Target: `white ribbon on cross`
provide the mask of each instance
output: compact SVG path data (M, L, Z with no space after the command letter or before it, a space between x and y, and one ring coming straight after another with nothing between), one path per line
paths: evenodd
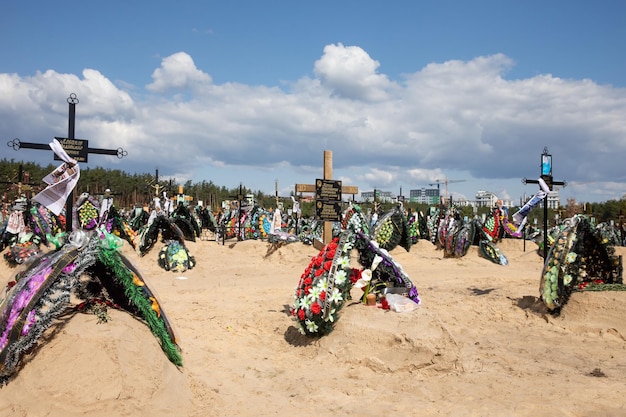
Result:
M55 154L64 162L42 180L49 185L32 199L38 202L46 207L57 216L62 212L68 197L75 187L80 177L80 169L76 160L70 158L61 145L55 138L49 145ZM66 213L66 216L71 214Z

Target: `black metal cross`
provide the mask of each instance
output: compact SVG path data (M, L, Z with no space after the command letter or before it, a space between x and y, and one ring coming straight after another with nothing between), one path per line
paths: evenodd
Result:
M92 154L115 155L120 159L127 155L127 151L123 150L121 147L113 150L109 149L93 148L89 148L87 140L75 138L75 109L76 105L79 101L75 93L71 93L67 100L69 106L68 125L68 138L55 137L60 143L68 155L78 162L88 162L88 155ZM42 150L52 150L49 144L34 143L21 141L17 137L6 144L16 150L23 148ZM66 232L72 232L72 214L73 192L70 192L66 201L65 209L66 213Z
M546 145L541 156L541 177L552 192L554 185L560 185L564 187L568 184L564 181L554 181L552 174L552 155L549 153ZM546 196L543 201L544 217L544 236L543 256L545 260L547 258L548 238L548 203L548 196ZM529 183L534 184L539 184L539 180L532 180L525 178L521 182L525 184Z

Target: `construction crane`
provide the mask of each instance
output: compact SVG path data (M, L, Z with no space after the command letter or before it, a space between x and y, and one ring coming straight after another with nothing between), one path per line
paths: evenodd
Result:
M450 180L447 178L443 179L445 180L435 180L435 182L434 183L430 183L429 186L434 186L436 185L438 190L440 190L440 186L441 184L445 184L445 199L447 202L448 198L448 184L451 183L465 182L466 180L461 179L455 180Z

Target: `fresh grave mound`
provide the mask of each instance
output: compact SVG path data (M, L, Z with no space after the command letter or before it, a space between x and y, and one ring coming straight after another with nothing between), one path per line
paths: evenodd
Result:
M99 324L96 315L83 314L61 317L59 325L48 329L44 334L38 347L25 356L17 372L17 378L2 388L3 395L10 399L15 408L24 403L24 410L14 409L12 415L47 415L53 409L57 415L90 415L104 409L108 409L111 415L143 415L142 410L150 409L156 415L177 415L177 411L186 407L191 397L186 381L187 376L177 368L172 366L148 327L140 321L123 311L110 309L108 322Z
M121 240L101 229L97 232L73 231L65 245L57 250L40 255L14 276L15 280L8 283L6 295L0 302L0 383L7 383L19 369L22 358L38 346L43 335L59 326L58 320L70 316L76 312L95 308L100 322L107 322L108 307L121 309L142 320L157 338L165 355L174 364L182 366L181 352L173 330L157 298L130 260L116 250L121 246ZM72 298L82 300L80 304L74 306Z
M366 367L378 373L389 373L410 371L412 376L445 374L457 371L460 367L460 349L450 334L434 314L422 308L407 313L398 313L364 305L358 302L351 302L342 311L342 318L336 325L336 330L319 340L320 347L335 356L338 361ZM353 290L355 296L359 290Z
M565 326L577 334L599 335L603 337L612 338L622 342L626 341L626 307L626 291L578 291L571 294L567 304L561 310L559 316L554 318L560 325Z

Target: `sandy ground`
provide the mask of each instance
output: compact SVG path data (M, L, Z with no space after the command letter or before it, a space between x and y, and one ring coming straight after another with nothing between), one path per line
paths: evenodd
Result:
M476 246L462 259L448 259L428 241L420 241L407 252L400 247L391 252L417 287L423 302L414 312L398 313L349 301L341 312L334 331L320 340L301 336L288 312L299 277L318 250L298 242L277 248L264 241L227 241L225 246L212 241L186 242L198 265L182 274L164 271L157 265L158 245L141 258L127 244L122 248L157 294L182 346L184 366L180 369L168 361L147 325L125 312L109 309L110 321L100 324L94 315L81 313L65 316L42 337L36 349L23 358L18 372L0 391L0 416L61 416L183 416L192 417L221 416L626 416L626 292L575 292L558 318L548 314L538 299L542 261L531 242L508 239L498 245L510 260L507 266L499 266L479 256ZM2 259L0 285L4 286L17 272ZM626 255L626 248L616 248L617 254Z

